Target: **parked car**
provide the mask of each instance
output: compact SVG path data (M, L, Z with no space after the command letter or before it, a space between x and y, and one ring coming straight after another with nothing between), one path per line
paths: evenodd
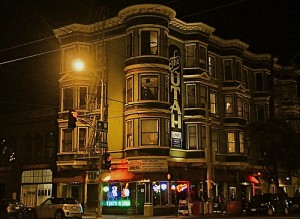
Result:
M287 215L289 211L288 201L284 193L275 193L273 194L266 194L254 196L252 200L249 203L247 207L246 212L249 214L263 214L272 215L275 213L281 213Z
M39 206L30 209L30 218L32 219L49 218L60 219L71 218L82 219L83 211L82 205L76 200L73 198L48 198Z
M12 218L15 219L19 219L26 218L28 215L28 210L25 206L20 204L17 200L9 199L4 199L0 200L0 219L8 219Z
M300 196L295 196L297 197L289 197L288 199L288 203L290 212L292 212L299 213L300 211Z

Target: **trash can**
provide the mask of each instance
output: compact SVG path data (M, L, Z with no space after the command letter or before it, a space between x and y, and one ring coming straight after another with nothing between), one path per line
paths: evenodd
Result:
M153 216L153 205L150 203L145 203L144 206L144 216Z

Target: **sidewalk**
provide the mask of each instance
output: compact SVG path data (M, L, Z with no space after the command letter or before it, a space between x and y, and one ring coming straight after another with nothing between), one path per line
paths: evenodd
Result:
M214 214L216 213L208 215L208 214L196 216L188 216L178 215L180 216L174 215L157 216L153 216L135 215L102 215L102 218L107 219L139 219L143 218L148 219L157 219L161 218L170 219L192 219L201 217L206 218L223 218L230 217L229 215L223 214ZM83 215L83 219L95 219L96 217L96 213L91 212L87 212Z

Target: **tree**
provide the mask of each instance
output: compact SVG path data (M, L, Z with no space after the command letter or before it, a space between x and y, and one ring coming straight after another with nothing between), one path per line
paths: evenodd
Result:
M288 122L284 120L274 120L276 119L263 122L254 123L249 125L249 136L251 147L252 153L256 156L263 166L268 171L270 175L274 180L275 188L275 192L279 192L279 168L285 168L289 173L297 168L299 163L298 159L300 143L299 142L299 134L295 132Z

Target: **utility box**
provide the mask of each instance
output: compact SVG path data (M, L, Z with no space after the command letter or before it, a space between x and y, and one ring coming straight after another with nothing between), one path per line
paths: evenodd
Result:
M144 206L144 216L153 216L153 205L150 203L145 203Z

